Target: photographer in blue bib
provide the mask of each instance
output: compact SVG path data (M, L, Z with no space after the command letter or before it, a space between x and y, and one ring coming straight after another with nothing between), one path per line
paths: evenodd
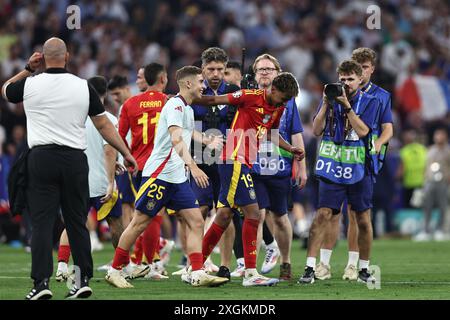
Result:
M370 135L375 129L380 110L380 101L375 97L363 92L359 88L363 81L361 65L352 60L345 60L339 64L337 71L340 83L326 85L324 91L323 98L313 122L313 133L317 136L322 136L315 168L315 173L319 180L319 198L318 209L310 230L306 265L304 273L297 283L313 283L315 278L316 257L334 215L339 214L344 200L348 201L349 208L356 212L356 218L359 230L358 241L360 252L360 268L358 280L365 282L374 282L374 278L368 272L370 252L372 241L372 228L370 216L370 210L372 206L373 182L373 171L370 165Z
M377 57L376 52L369 48L362 47L353 50L351 58L362 66L362 83L359 88L365 94L369 94L379 99L381 104L376 126L369 136L371 136L370 143L372 147L370 151L370 163L373 169L373 174L378 175L382 168L386 153L388 143L393 134L393 124L391 108L391 94L371 81L372 74L374 73ZM348 250L348 261L343 276L343 280L358 280L358 270L357 268L359 255L358 238L358 225L356 219L356 213L352 210L348 209L345 202L341 211L345 214L346 209L348 216L348 228L347 232ZM324 241L320 250L320 261L316 268L315 279L324 280L331 278L331 271L330 262L332 251L336 243L339 232L339 222L342 215L334 215L328 229L325 233ZM389 197L383 196L383 200L375 196L374 199L374 208L382 202L386 215L386 220L391 219L388 215L388 207ZM372 210L372 222L375 221L376 210ZM377 230L373 229L374 237ZM375 227L374 222L371 226Z

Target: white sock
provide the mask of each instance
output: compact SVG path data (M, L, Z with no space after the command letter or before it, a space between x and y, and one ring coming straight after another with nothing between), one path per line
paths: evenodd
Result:
M360 258L359 263L360 270L361 269L368 269L369 267L369 260L361 260Z
M135 269L133 268L137 265L132 266L134 265L131 265L131 260L130 263L129 263L121 269L126 273L130 273Z
M300 219L296 221L296 228L299 233L304 233L307 229L307 224L306 219Z
M320 262L328 266L330 265L330 261L332 253L332 250L326 249L320 249Z
M245 263L244 258L240 258L238 259L237 260L237 266L241 265L245 265Z
M98 236L96 232L97 231L90 231L89 234L90 234L90 238L95 241L96 239L98 242L99 238L98 240Z
M68 271L68 267L67 263L63 262L58 262L58 266L57 269L62 272L65 273L69 272Z
M247 268L245 271L245 278L251 277L256 274L257 274L257 272L256 268Z
M349 251L348 254L348 261L347 268L350 265L357 266L357 264L359 257L359 252L351 251Z
M312 267L315 271L316 265L316 258L314 257L307 257L307 261L306 263L307 267Z

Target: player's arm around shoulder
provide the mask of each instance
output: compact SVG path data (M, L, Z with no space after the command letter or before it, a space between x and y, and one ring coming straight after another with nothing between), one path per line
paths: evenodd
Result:
M225 104L233 104L231 103L230 102L229 95L227 94L223 94L225 95L212 96L208 96L204 95L199 99L194 99L192 103L193 104L198 105L209 106L213 106Z

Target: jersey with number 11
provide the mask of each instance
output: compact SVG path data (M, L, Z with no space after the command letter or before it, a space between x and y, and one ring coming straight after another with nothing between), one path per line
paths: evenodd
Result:
M149 158L154 146L154 141L156 134L160 113L168 97L164 93L156 91L147 91L130 98L124 103L120 114L119 123L119 134L126 143L126 136L129 129L131 129L132 138L131 145L131 153L136 160L140 171L142 171L147 160Z

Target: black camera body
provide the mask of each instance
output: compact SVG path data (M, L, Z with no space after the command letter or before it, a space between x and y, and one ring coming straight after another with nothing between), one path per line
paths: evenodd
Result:
M245 73L247 74L244 74L242 79L241 82L241 89L258 89L258 85L255 79L255 78L254 74L250 73Z
M335 98L341 96L343 93L344 88L343 87L342 83L329 83L331 84L326 84L325 87L324 91L326 96L329 100L335 100Z

